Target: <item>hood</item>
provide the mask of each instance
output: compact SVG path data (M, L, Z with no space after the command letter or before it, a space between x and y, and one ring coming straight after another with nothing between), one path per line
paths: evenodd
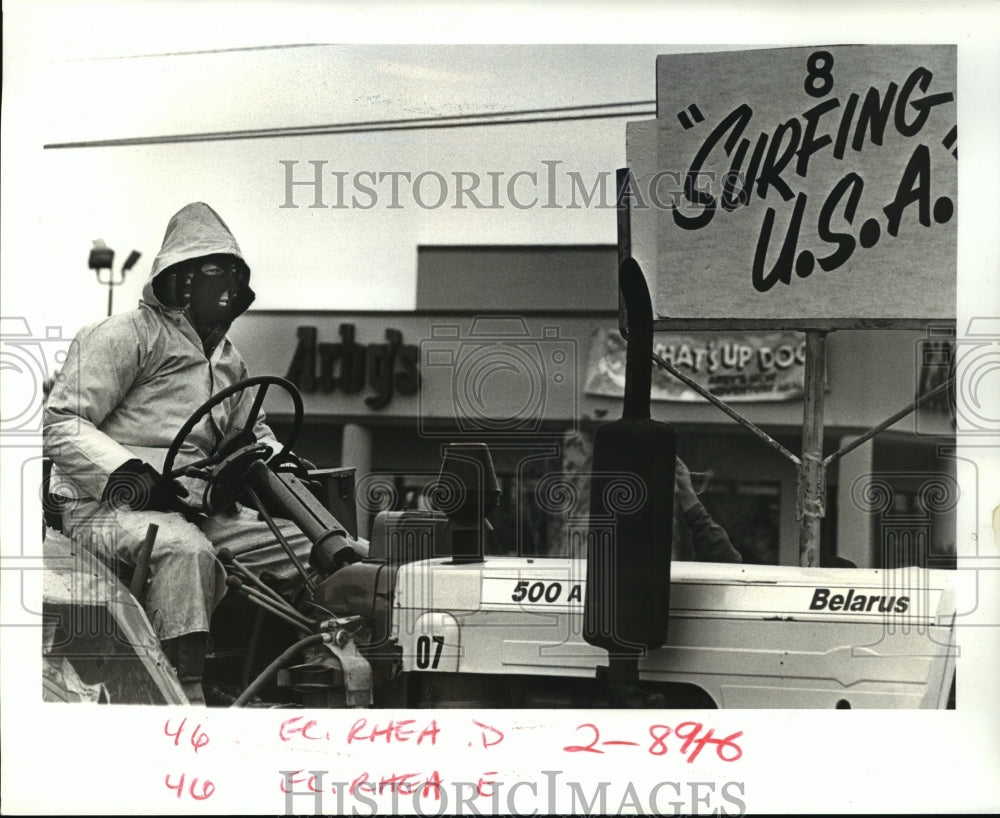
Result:
M222 218L207 204L198 202L186 205L171 218L167 226L161 248L153 262L149 278L143 288L142 297L145 303L163 308L152 287L153 280L169 267L183 261L213 254L227 254L237 257L243 263L246 275L236 298L234 318L243 313L255 299L255 294L249 285L250 271L234 236Z

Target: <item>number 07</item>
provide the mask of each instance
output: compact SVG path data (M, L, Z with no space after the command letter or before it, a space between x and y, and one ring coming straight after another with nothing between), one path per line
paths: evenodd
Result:
M430 637L426 635L422 635L417 639L416 650L416 664L418 668L423 669L430 667L435 670L439 665L444 643L444 637L440 636ZM431 644L432 638L435 645L433 659L431 657Z

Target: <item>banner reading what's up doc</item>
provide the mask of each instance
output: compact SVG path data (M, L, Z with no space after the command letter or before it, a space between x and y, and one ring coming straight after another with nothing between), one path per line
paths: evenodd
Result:
M633 254L655 284L654 309L658 318L731 319L785 319L789 326L821 319L951 319L955 315L957 191L956 47L933 45L893 46L877 45L769 49L660 56L657 61L657 119L628 125L628 163L632 172Z

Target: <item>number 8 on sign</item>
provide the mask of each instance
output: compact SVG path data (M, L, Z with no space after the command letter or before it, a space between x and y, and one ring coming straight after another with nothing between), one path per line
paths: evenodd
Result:
M806 93L817 98L827 95L833 89L833 82L832 69L834 61L833 55L827 51L818 51L811 53L806 62L807 74L804 86Z

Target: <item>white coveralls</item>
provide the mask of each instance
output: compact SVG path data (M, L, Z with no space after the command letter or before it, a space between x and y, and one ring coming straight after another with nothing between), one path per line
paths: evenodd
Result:
M171 439L196 408L214 394L249 375L245 363L229 339L223 336L209 357L185 310L167 308L154 294L152 281L171 264L220 252L243 258L239 247L223 220L205 203L188 204L171 219L138 308L85 327L77 335L45 408L44 453L53 461L52 493L71 498L63 512L64 528L69 537L133 563L151 522L160 527L152 554L146 610L160 640L208 630L212 612L225 594L225 571L214 555L224 545L257 573L267 570L284 579L294 575L295 568L255 510L237 507L233 512L191 524L179 513L116 508L101 501L109 475L128 460L139 458L161 471ZM175 469L210 455L226 433L246 422L256 389L251 388L226 400L191 431L175 461ZM311 545L292 522L279 521L280 528L305 565ZM245 282L236 295L234 317L244 312L256 296ZM254 429L258 440L279 447L261 412ZM199 500L205 484L194 478L180 478L193 500Z

